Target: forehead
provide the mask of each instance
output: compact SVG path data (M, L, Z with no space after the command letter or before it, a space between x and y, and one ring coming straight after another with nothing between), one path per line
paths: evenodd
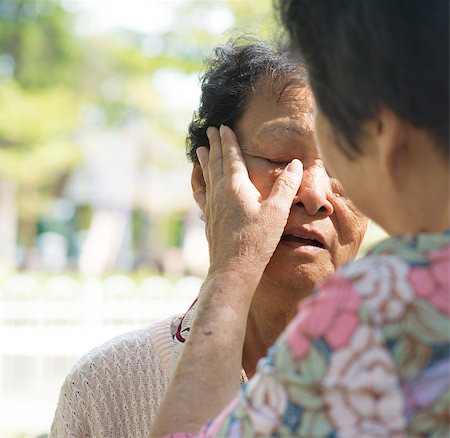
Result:
M236 125L235 130L239 141L243 149L259 147L270 144L275 146L276 140L282 138L290 138L294 140L313 141L314 113L314 103L311 91L305 84L294 83L289 85L280 92L275 91L270 83L265 82L258 87L249 101L246 111Z

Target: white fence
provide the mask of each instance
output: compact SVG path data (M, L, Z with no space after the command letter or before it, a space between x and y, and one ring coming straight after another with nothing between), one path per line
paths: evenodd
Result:
M119 334L148 324L163 317L186 311L198 292L202 280L196 277L185 277L173 282L160 276L148 277L138 283L123 275L115 275L105 279L89 278L78 280L62 275L40 280L38 276L19 274L0 280L0 438L19 437L33 437L47 433L55 409L60 387L66 374L77 358L92 348Z

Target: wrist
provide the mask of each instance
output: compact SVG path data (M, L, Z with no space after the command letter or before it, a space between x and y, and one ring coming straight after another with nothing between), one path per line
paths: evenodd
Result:
M208 301L219 303L225 302L232 305L236 302L240 305L247 303L250 304L257 286L260 280L261 275L249 275L248 272L244 273L238 270L232 269L210 269L207 276L200 290L199 297L199 301L207 302Z
M198 301L198 307L196 320L198 324L206 326L222 326L226 325L235 328L240 332L243 326L245 328L249 309L258 281L250 281L239 272L231 271L209 272L207 277L200 290Z

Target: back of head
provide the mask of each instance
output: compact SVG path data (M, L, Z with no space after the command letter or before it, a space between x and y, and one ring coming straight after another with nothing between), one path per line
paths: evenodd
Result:
M196 149L200 146L209 146L206 131L209 126L219 127L223 123L233 128L243 114L253 93L258 92L258 85L264 78L270 78L274 93L280 94L286 84L292 79L306 82L306 72L294 58L286 46L281 42L272 45L255 38L247 37L241 37L228 41L225 45L217 46L213 51L212 55L206 62L205 72L201 78L201 93L199 109L195 112L189 127L186 141L188 158L193 162L197 162Z
M362 133L361 126L364 121L374 118L382 107L387 107L417 128L425 129L431 136L439 149L448 157L449 126L449 0L277 0L282 20L289 32L294 46L299 50L308 70L310 83L317 103L336 131L346 141L345 150L350 155L359 151L358 136Z

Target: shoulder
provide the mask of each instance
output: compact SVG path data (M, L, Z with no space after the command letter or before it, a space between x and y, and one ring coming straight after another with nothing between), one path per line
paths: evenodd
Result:
M139 362L144 369L151 365L158 365L164 368L170 363L172 348L173 350L173 339L171 333L171 323L179 316L172 316L168 318L157 322L144 328L127 332L116 337L93 349L80 358L69 373L68 378L74 380L81 380L89 375L102 372L103 369L108 372L110 377L114 376L122 371L126 367L132 366L134 370Z
M387 239L372 250L371 254L345 266L337 271L337 277L349 284L358 293L363 305L373 318L373 322L380 323L392 323L404 319L407 313L417 307L429 307L431 312L437 312L448 317L450 313L450 297L448 293L450 280L449 272L450 260L450 242L446 232L442 234L410 236ZM329 287L337 282L332 276Z
M407 305L413 298L414 294L407 280L408 267L398 256L383 255L379 256L367 256L351 263L340 269L321 283L313 294L300 302L297 316L293 320L287 329L287 341L297 358L304 356L309 351L310 343L319 338L324 339L331 350L339 349L346 345L361 326L370 323L379 324L384 316L393 317L399 316Z
M117 423L117 430L125 430L130 419L142 414L142 410L148 411L149 422L165 392L169 378L171 358L174 342L172 337L171 326L177 315L160 321L141 329L128 332L114 338L90 351L78 360L66 377L61 389L57 408L53 422L51 436L92 436L88 433L100 434L113 424ZM111 411L113 405L115 413ZM85 430L90 432L85 434Z
M300 302L298 314L287 328L287 340L297 351L298 357L307 353L311 339L323 338L327 340L329 347L333 350L345 346L360 327L365 326L396 328L397 335L407 328L416 332L431 318L445 328L444 322L448 320L450 305L448 277L449 246L444 246L438 250L420 251L412 245L401 242L403 246L400 252L392 251L392 245L383 245L388 250L366 256L343 267L322 282L314 293ZM412 327L406 325L409 320ZM438 339L444 338L439 334Z
M448 270L448 266L450 250L450 240L446 232L441 234L431 234L407 235L388 238L376 245L369 254L338 269L335 274L324 281L319 287L320 292L332 291L334 293L346 290L358 294L358 298L363 306L387 319L398 317L406 305L416 299L425 283L434 282L429 278L430 274L438 276L444 270ZM430 284L427 285L441 291L446 288L435 287Z
M329 307L335 317L339 310L348 312L350 308L353 315L362 321L378 325L401 318L409 305L417 297L411 281L412 266L396 254L380 254L378 255L368 255L341 268L333 275L319 285L317 297L311 299L322 302L321 306Z

